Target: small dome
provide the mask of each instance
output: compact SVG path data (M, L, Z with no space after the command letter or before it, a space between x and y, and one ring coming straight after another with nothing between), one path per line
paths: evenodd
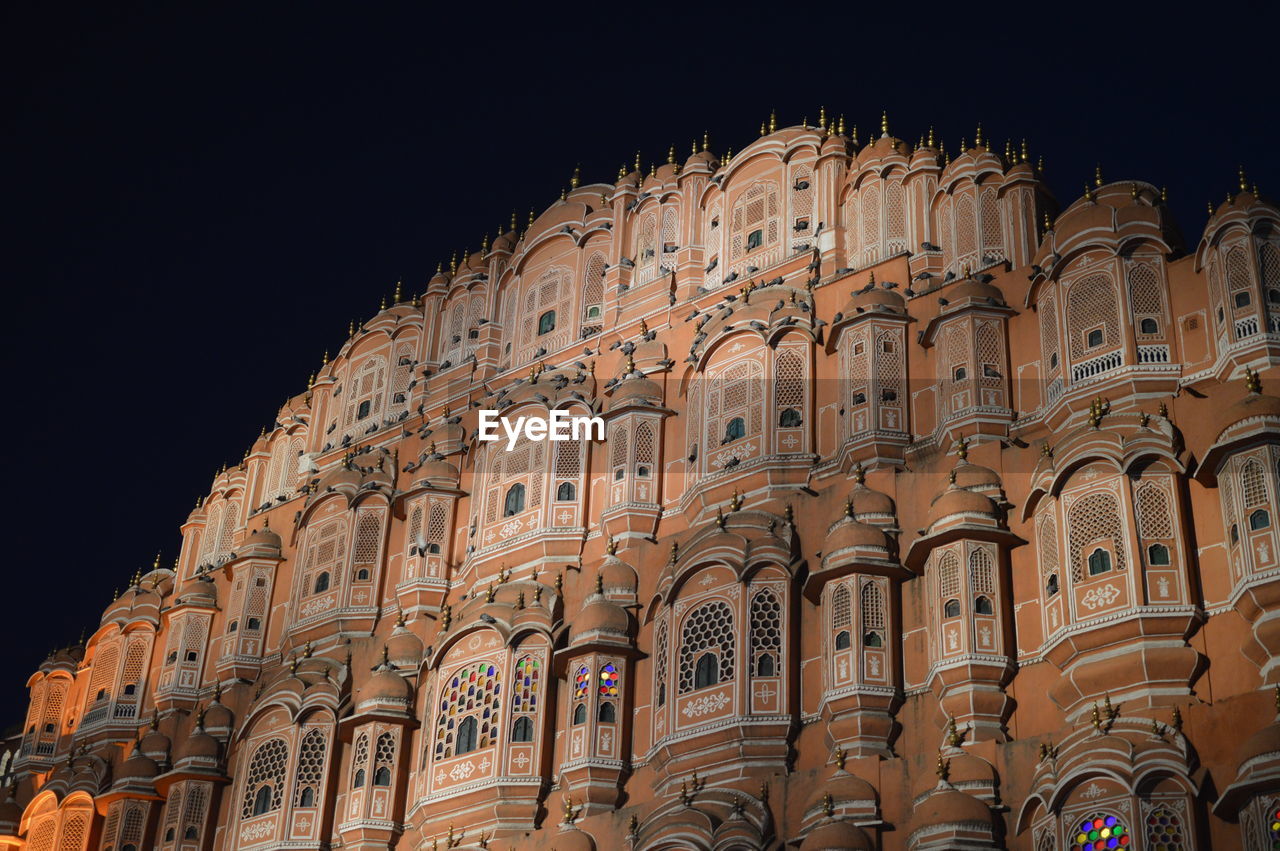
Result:
M140 740L138 751L153 759L161 759L167 757L171 744L170 738L158 729L152 729Z
M234 725L234 713L226 706L215 699L208 707L205 712L204 726L211 730L230 730Z
M827 534L827 551L833 553L856 548L873 548L884 549L888 547L885 534L880 528L859 521L850 517L845 517Z
M551 844L558 851L596 851L596 845L591 835L575 827L562 827L561 831L554 839Z
M452 486L456 486L460 476L458 468L447 460L441 458L424 462L417 472L419 478L434 484L444 484Z
M1217 409L1214 419L1213 433L1218 436L1234 426L1246 420L1263 417L1271 417L1280 418L1280 399L1260 392L1248 391L1243 397L1227 407Z
M986 805L972 796L951 788L947 788L930 796L915 809L915 823L920 826L928 826L976 822L986 825L991 825L991 811Z
M965 752L948 757L948 766L949 770L948 779L951 784L956 785L965 784L967 789L969 784L976 783L993 784L996 780L994 767L981 757Z
M601 567L602 584L606 592L623 591L634 594L638 586L638 581L636 571L620 559L613 557L606 557Z
M862 484L857 484L851 492L850 501L855 518L870 515L894 515L896 511L894 501L886 494L868 487Z
M660 386L638 372L634 372L626 376L613 391L610 408L620 407L624 402L633 401L660 405L663 393Z
M423 641L402 623L398 623L387 641L388 657L391 663L399 667L409 667L416 668L422 661L424 646Z
M897 313L906 313L905 298L895 289L891 289L880 286L876 286L871 289L861 293L855 293L849 301L845 311L845 316L852 316L861 310L866 311L878 308L887 308Z
M838 820L831 820L823 823L810 832L799 847L801 851L872 851L875 847L871 839L864 830L846 821Z
M874 787L865 780L844 770L839 770L824 783L819 784L804 807L806 813L821 806L826 795L830 795L833 802L837 805L850 802L877 801L878 796Z
M203 727L197 726L193 731L191 735L180 743L180 752L175 762L190 759L200 759L217 760L219 752L219 743L214 737L205 731Z
M182 585L176 597L175 604L180 605L184 604L203 605L216 605L217 599L215 583L211 580L200 576L190 578Z
M282 540L279 535L265 525L264 527L251 532L245 540L244 546L252 546L265 547L279 549L282 547Z
M135 749L132 755L122 764L117 773L117 779L148 779L157 776L159 769L155 761L145 756L140 747Z
M603 633L625 638L630 632L630 620L625 610L598 595L595 600L584 607L580 614L573 622L572 633L574 640L588 633Z
M949 292L946 297L953 303L965 299L992 300L1000 304L1005 304L1005 299L1001 290L994 285L971 278L963 281Z
M990 488L1001 488L1003 484L999 475L990 468L963 461L955 467L955 485L959 488L984 490Z
M388 666L375 672L367 685L361 692L361 702L378 700L383 701L406 702L410 695L410 687L408 682L393 669Z
M997 514L996 508L992 500L981 494L959 488L953 487L942 493L934 502L928 516L928 525L930 526L942 519L953 515L977 513L992 516Z
M1240 750L1238 763L1242 764L1255 757L1273 753L1280 752L1280 723L1272 722L1246 740Z

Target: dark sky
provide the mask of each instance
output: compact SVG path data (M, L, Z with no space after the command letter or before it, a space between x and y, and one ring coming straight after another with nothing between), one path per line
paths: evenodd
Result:
M774 106L783 125L816 120L820 104L868 132L887 108L892 132L913 141L932 124L951 149L981 121L988 139L1027 138L1060 200L1074 200L1100 160L1107 179L1140 178L1166 186L1186 239L1195 244L1208 200L1221 201L1242 162L1264 192L1280 190L1275 148L1275 22L1212 6L1184 18L1170 5L1119 14L1120 3L1090 11L1078 4L950 4L932 15L920 4L711 4L629 7L615 19L544 3L513 13L489 3L342 4L65 4L13 0L0 11L0 62L4 63L2 151L5 408L3 445L10 464L0 685L0 725L21 718L25 680L47 651L93 629L113 592L160 550L169 565L179 544L178 526L221 464L237 460L287 395L298 392L326 349L338 349L350 319L369 317L398 277L419 291L437 263L510 218L551 202L580 161L585 181L608 180L641 149L646 163L710 130L713 150L742 149Z

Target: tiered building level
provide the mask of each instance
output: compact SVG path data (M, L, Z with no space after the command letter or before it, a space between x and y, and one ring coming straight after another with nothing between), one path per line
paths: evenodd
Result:
M861 146L834 127L770 129L730 160L707 151L605 184L577 185L543 213L364 321L236 466L222 471L184 525L177 564L138 575L83 644L54 653L33 675L13 788L0 806L0 846L42 851L312 848L377 849L1162 849L1279 848L1280 726L1276 721L1280 642L1280 399L1273 396L1280 357L1280 211L1241 182L1191 243L1179 238L1158 189L1142 181L1102 182L1060 208L1024 152L973 145L953 157L882 134ZM604 441L485 443L474 438L479 408L516 418L560 409L607 420Z

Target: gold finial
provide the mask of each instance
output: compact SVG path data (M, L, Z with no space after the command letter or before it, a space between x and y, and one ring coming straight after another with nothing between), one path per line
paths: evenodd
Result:
M486 593L485 599L487 603L493 603L495 596L495 589L492 583L488 587Z
M1028 145L1025 138L1021 140L1020 157L1020 161L1025 163L1029 160Z
M673 564L677 563L679 552L679 546L678 542L672 542L670 549L670 563Z
M941 782L947 782L949 778L950 766L950 760L944 758L940 750L939 752L935 771Z
M962 136L960 142L958 150L958 155L963 154L967 149L965 137Z
M1183 723L1182 715L1180 711L1180 708L1175 706L1172 715L1172 727L1175 731L1180 733L1182 729Z
M845 767L847 756L845 749L841 745L837 745L833 757L837 769L843 771Z
M737 511L741 509L745 500L744 496L735 488L729 504L731 511Z
M1094 185L1100 188L1103 184L1103 180L1102 171L1100 163L1095 164Z
M535 587L534 592L533 601L535 605L540 604L544 586L538 583Z
M771 110L769 121L769 132L771 133L776 132L777 126L777 121L776 110Z
M1275 706L1278 713L1280 713L1280 683L1275 688L1275 694L1274 698L1275 702Z
M1215 213L1212 201L1207 201L1207 213L1211 216Z
M456 276L458 265L458 258L456 250L451 257L450 266L450 276L452 277Z
M452 608L450 604L446 603L441 606L441 632L447 632L451 626L452 614Z
M1247 191L1248 185L1244 168L1242 164L1238 166L1238 183L1240 192L1244 192Z
M827 125L827 121L825 109L825 105L820 106L819 119L819 127L825 130Z
M616 182L620 183L625 177L626 173L626 169L625 164L619 166Z
M391 667L389 660L389 652L388 645L384 644L382 650L382 657L381 666L385 668Z
M1084 197L1087 201L1092 202L1094 201L1094 195L1093 188L1090 184L1086 183L1084 190Z
M968 452L968 439L962 436L957 442L957 454L961 461L967 460Z
M673 165L675 164L676 157L674 144L669 147L667 159L667 163Z
M1101 421L1110 411L1110 401L1101 397L1095 397L1090 406L1088 419L1092 427L1096 429L1099 428Z
M313 371L310 375L308 379L307 385L307 389L310 390L314 387L316 377L316 373Z
M1049 213L1046 210L1043 215L1043 225L1046 232L1052 229L1052 225L1050 219Z
M1005 161L1010 163L1013 161L1012 154L1012 144L1010 139L1006 139L1004 147L1004 157Z
M354 320L350 320L348 328L348 336L354 336L355 332L355 324Z
M1253 394L1257 394L1261 393L1261 382L1259 374L1246 365L1245 370L1245 386L1249 393Z
M629 819L628 824L628 835L634 837L638 836L639 832L639 822L638 817L634 814L632 814Z
M856 485L863 485L865 482L865 469L860 461L854 464L853 472L853 479Z
M517 596L516 609L519 610L523 610L526 606L526 602L525 595L524 591L520 591Z
M723 162L723 166L725 167L729 166L732 161L734 155L734 151L731 145L727 150L726 155Z
M982 126L980 122L977 126L974 147L977 148L984 146L982 134Z
M824 794L822 801L822 810L825 816L830 817L834 814L835 810L834 803L831 794L828 792Z
M881 138L888 137L889 133L888 130L887 111L882 111L882 115L880 124L881 134Z
M567 197L567 191L562 187L560 194L559 199L562 202L566 201Z
M717 527L722 530L724 530L726 525L727 520L721 509L717 507L717 514L715 522Z
M793 507L790 503L786 503L784 510L784 520L790 525L794 525L794 511Z
M564 819L563 824L573 824L577 816L577 812L574 807L572 797L566 794L562 808Z
M639 324L639 334L643 336L648 333L648 328L647 324L642 317Z
M704 130L702 141L702 151L704 152L709 149L709 132Z
M303 651L303 658L311 658L313 651L313 644L311 640L308 640L304 646Z
M397 280L394 294L393 303L397 304L401 302L402 286L402 280ZM487 252L488 237L486 233L485 240L485 248Z
M298 669L299 661L298 657L296 655L291 658L290 665L290 671L291 675L296 675Z
M571 177L570 184L570 189L576 190L580 184L580 165L576 165Z
M857 124L853 124L851 132L851 142L855 147L859 145L858 132Z
M633 171L639 174L642 172L641 167L641 153L638 149L635 154Z
M613 536L610 536L606 545L606 553L611 556L616 555L618 545Z
M379 310L382 311L386 309L387 305L387 300L385 295L380 296L380 305Z
M557 572L554 582L554 587L555 591L558 596L563 596L563 571Z
M845 118L843 114L838 118L837 131L838 135L845 135L846 129Z
M696 138L691 142L691 156L696 156L698 152L698 142Z
M954 747L959 747L962 741L962 736L959 732L954 717L948 717L947 739L948 746Z
M604 594L603 573L598 571L595 580L595 594Z
M1139 196L1138 184L1135 182L1130 184L1130 195L1132 199L1136 200Z
M935 147L934 129L932 125L929 128L927 136L927 146L931 148Z
M1101 732L1103 725L1102 719L1099 708L1095 701L1092 708L1090 718L1090 722L1096 731Z
M851 500L846 500L844 508L844 516L851 519L854 518L854 514L853 505Z
M632 374L636 372L636 368L633 356L628 355L625 367L625 372L628 374Z

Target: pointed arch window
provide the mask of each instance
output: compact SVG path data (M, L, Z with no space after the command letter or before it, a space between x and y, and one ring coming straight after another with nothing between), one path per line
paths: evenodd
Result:
M525 511L525 495L526 491L524 483L515 483L507 490L504 502L504 517L510 517Z

